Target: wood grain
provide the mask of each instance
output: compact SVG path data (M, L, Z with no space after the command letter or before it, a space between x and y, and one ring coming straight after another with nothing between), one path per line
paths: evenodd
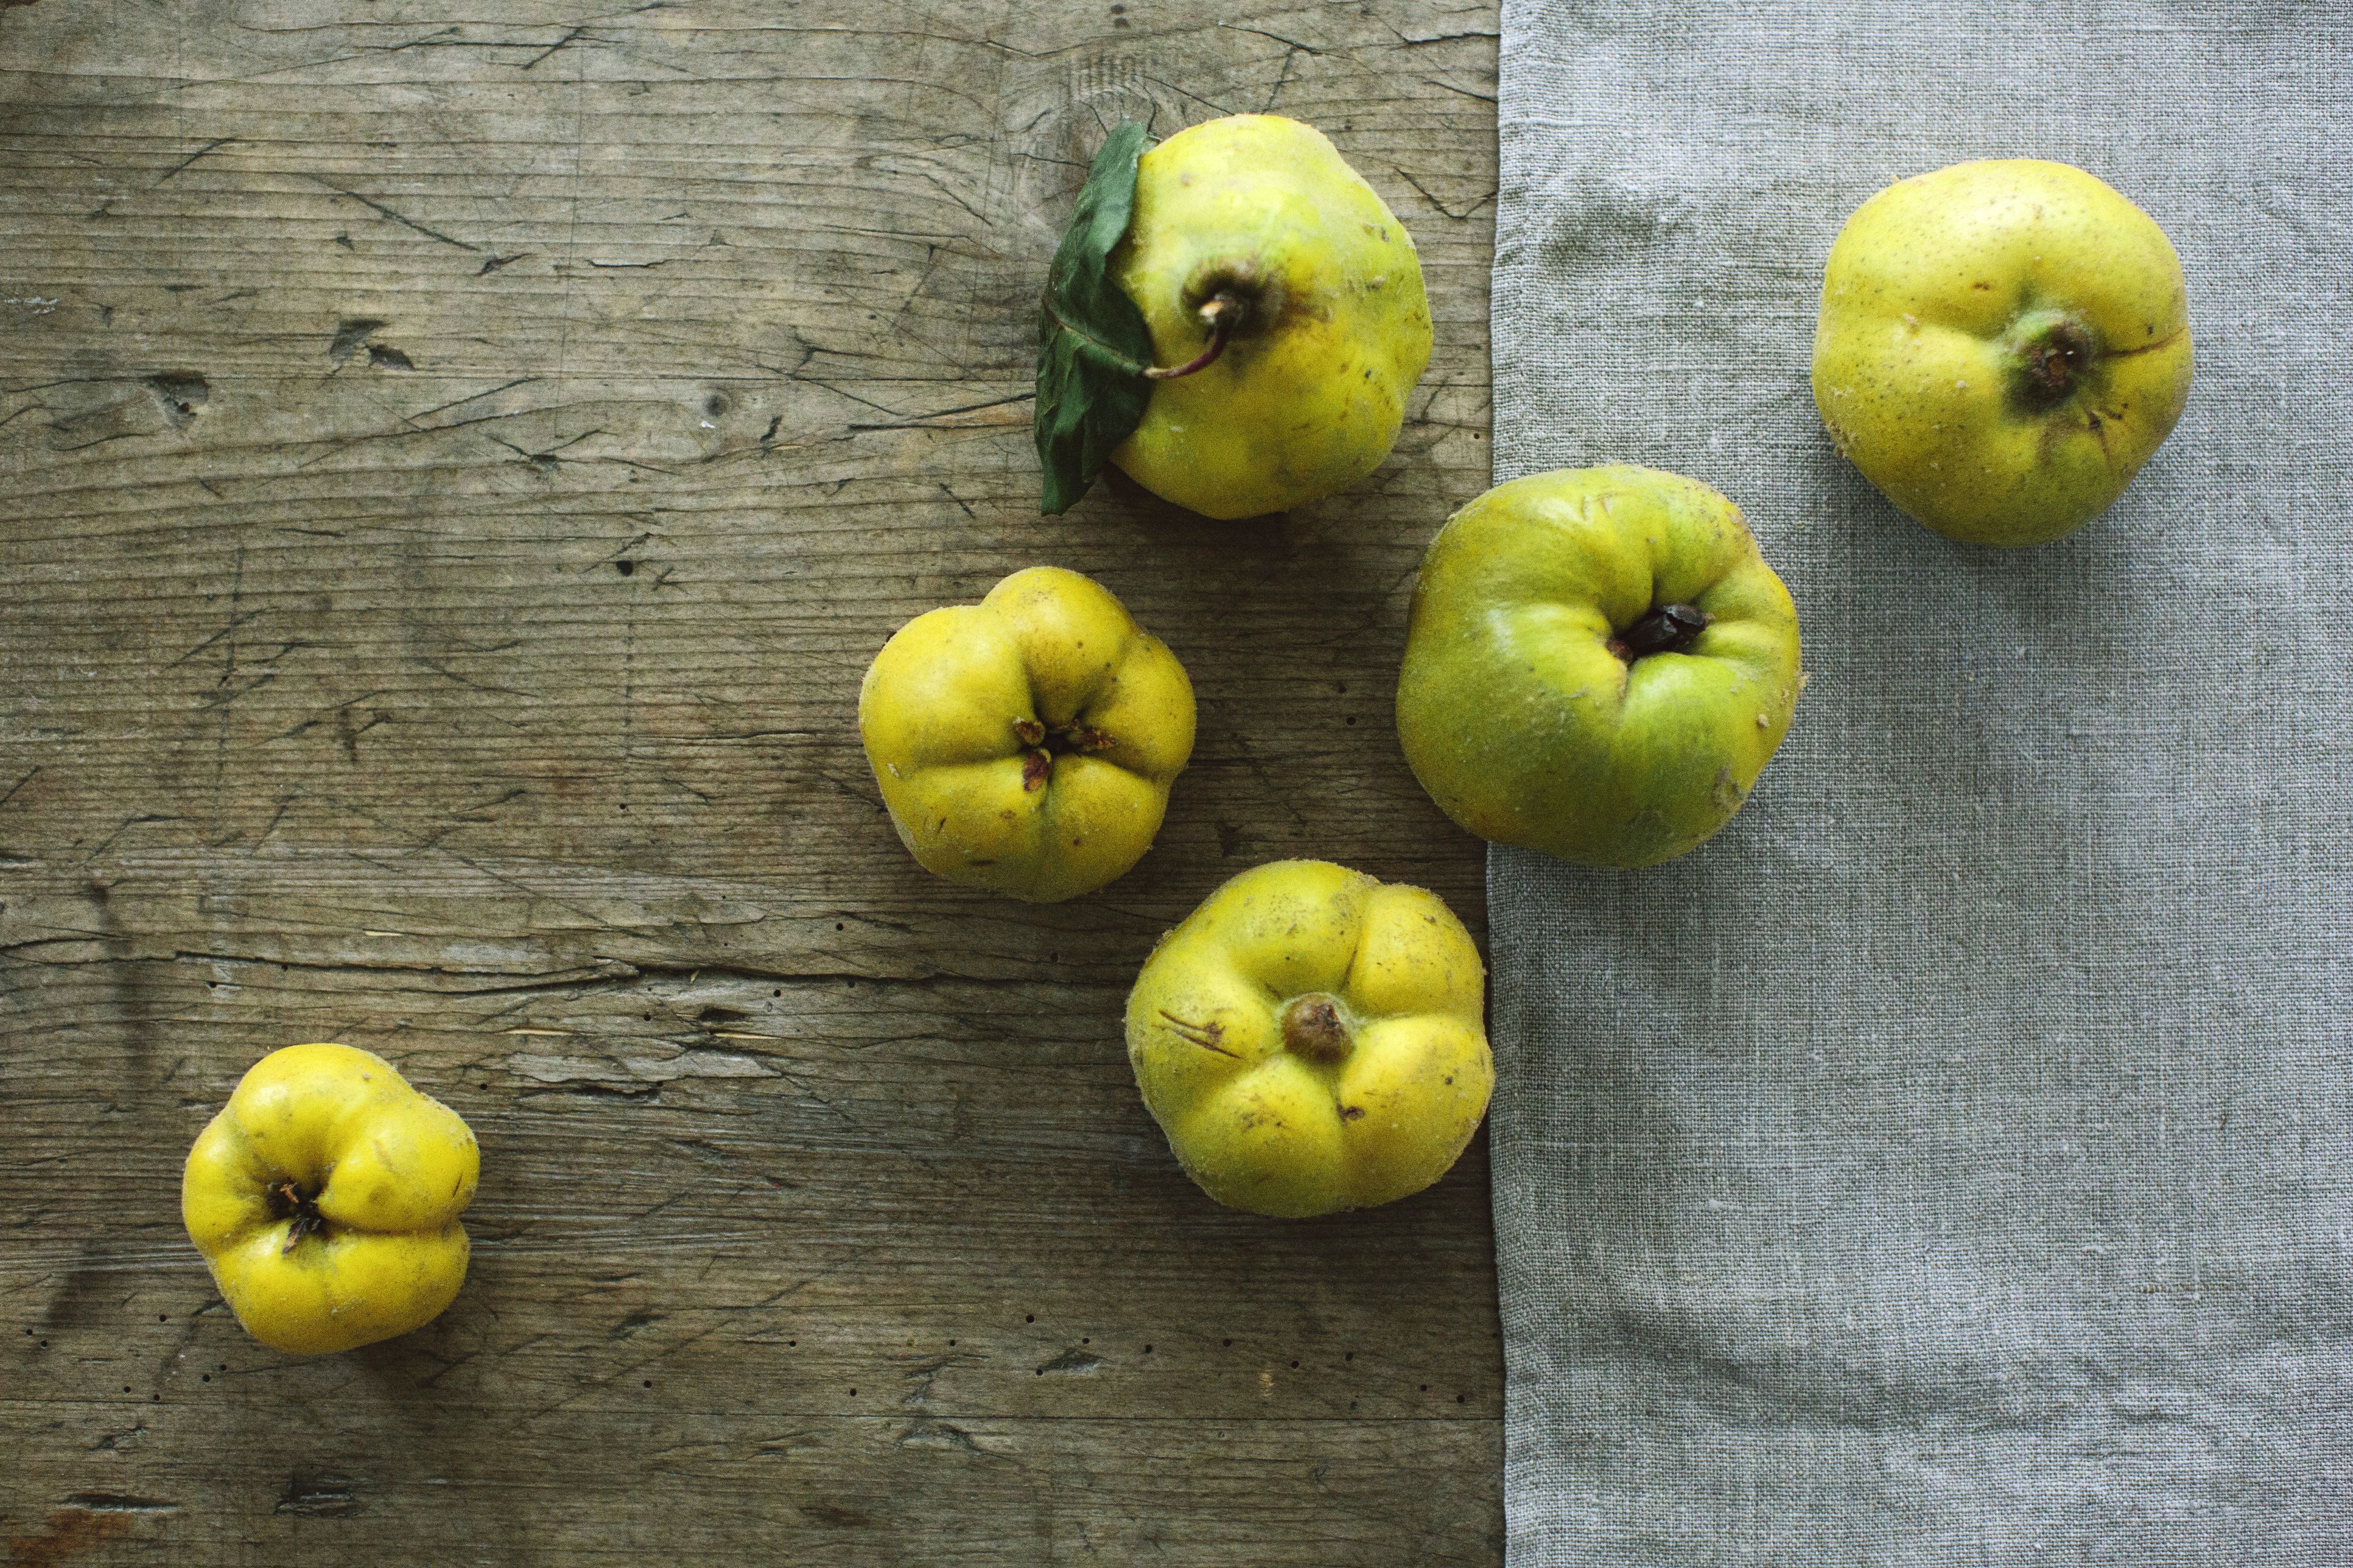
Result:
M1259 5L666 0L592 14L513 0L466 14L290 0L0 4L0 1534L11 1563L583 1563L660 1557L831 1563L1491 1563L1500 1559L1501 1366L1482 1150L1422 1198L1374 1213L1292 1226L1218 1210L1184 1181L1137 1100L1118 1038L1123 994L1151 942L1229 875L1270 858L1314 855L1433 888L1482 930L1481 858L1406 773L1388 719L1413 567L1440 521L1488 482L1486 298L1494 184L1493 4ZM1214 525L1106 489L1062 519L1039 519L1028 427L1034 293L1085 161L1107 123L1274 109L1325 128L1417 236L1439 343L1395 456L1360 489L1272 522ZM896 846L851 720L863 666L897 625L1038 562L1093 574L1186 660L1200 700L1200 743L1154 853L1102 895L1031 910L930 879ZM246 1066L275 1046L324 1037L378 1049L470 1119L485 1148L472 1276L428 1330L353 1355L290 1363L241 1334L178 1226L178 1162Z

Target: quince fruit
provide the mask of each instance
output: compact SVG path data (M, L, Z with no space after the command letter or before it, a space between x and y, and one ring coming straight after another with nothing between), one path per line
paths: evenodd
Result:
M2190 388L2192 353L2181 264L2159 225L2121 194L2081 169L2037 160L1970 162L1894 184L1855 211L1831 247L1823 281L1811 375L1817 405L1837 447L1902 510L1936 531L1965 542L2010 546L2038 544L2073 531L2113 503L2177 424Z
M1197 125L1141 153L1143 128L1124 125L1107 141L1055 264L1042 311L1038 441L1047 472L1046 511L1060 512L1094 479L1105 457L1154 494L1214 519L1238 519L1282 510L1328 495L1370 474L1388 454L1431 348L1430 317L1416 249L1407 229L1318 130L1280 116L1244 113Z
M253 1067L192 1148L183 1173L183 1222L240 1324L258 1340L283 1352L312 1354L353 1349L412 1331L438 1316L454 1298L466 1274L470 1247L459 1217L475 1193L480 1170L477 1140L455 1111L412 1089L393 1067L371 1052L320 1042L280 1048Z
M1539 474L1493 488L1457 512L1429 547L1413 600L1397 700L1398 733L1412 772L1443 811L1472 834L1590 866L1628 868L1651 865L1694 848L1731 819L1787 732L1801 681L1796 608L1730 500L1699 481L1640 467L1620 466Z
M1183 667L1163 644L1139 628L1115 596L1085 576L1067 570L1038 566L1000 581L979 605L934 609L911 622L891 638L869 668L860 691L858 720L866 752L897 833L921 866L943 878L1036 901L1059 901L1098 889L1129 870L1150 846L1164 818L1171 784L1189 758L1196 729L1193 694Z
M1129 996L1125 1026L1129 1055L1145 1101L1187 1173L1218 1202L1259 1214L1296 1218L1387 1203L1426 1189L1454 1164L1488 1106L1494 1071L1482 1024L1482 965L1469 934L1439 897L1323 862L1285 860L1259 867L1229 880L1155 947Z

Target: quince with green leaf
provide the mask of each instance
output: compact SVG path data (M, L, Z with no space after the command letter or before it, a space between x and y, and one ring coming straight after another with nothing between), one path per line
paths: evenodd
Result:
M1103 143L1053 264L1041 310L1035 434L1044 474L1043 511L1059 514L1078 500L1109 461L1163 499L1214 519L1237 519L1280 511L1333 493L1369 475L1388 454L1431 349L1430 317L1416 249L1407 229L1318 130L1281 116L1247 113L1195 125L1146 152L1144 127L1123 123Z

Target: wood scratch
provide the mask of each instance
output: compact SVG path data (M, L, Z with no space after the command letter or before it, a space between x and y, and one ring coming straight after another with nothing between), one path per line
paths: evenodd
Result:
M1006 397L913 416L894 423L854 423L848 426L848 429L857 432L904 429L951 428L955 426L939 426L930 422L971 413L1032 401L1036 395L1033 390Z
M533 69L539 64L583 37L586 32L586 25L575 26L565 37L518 68L525 71ZM600 39L596 42L607 42Z
M1438 198L1409 171L1399 165L1392 165L1398 174L1419 193L1436 210L1445 216L1457 221L1465 221L1480 208L1494 199L1497 193L1491 191L1468 206L1458 212L1449 207Z
M1320 57L1324 51L1296 40L1260 28L1240 24L1220 21L1216 25L1221 29L1250 34L1285 44L1290 50L1303 52L1311 56Z
M176 668L235 632L240 627L268 613L266 605L250 611L234 612L225 626L191 647L182 655L169 662L164 668Z
M207 143L168 170L154 182L154 186L158 186L173 178L200 159L213 152L236 141L236 137L220 137Z
M0 795L0 806L4 806L10 801L42 771L39 765L35 765L8 790L5 795Z
M356 202L401 225L436 240L472 253L480 254L480 247L454 237L414 220L381 202L315 175L305 175L315 184Z
M1497 102L1495 94L1484 93L1458 87L1439 79L1423 79L1424 84L1440 89L1477 101L1492 105Z

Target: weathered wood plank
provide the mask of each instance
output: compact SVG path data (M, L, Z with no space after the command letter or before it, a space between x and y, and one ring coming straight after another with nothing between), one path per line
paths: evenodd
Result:
M15 593L0 630L0 1532L16 1561L502 1561L780 1554L795 1562L1485 1563L1499 1556L1500 1360L1481 1151L1430 1194L1376 1214L1292 1226L1216 1210L1181 1178L1137 1101L1118 1043L1120 1002L1149 942L1228 874L1269 858L1314 854L1436 888L1480 928L1480 856L1414 788L1388 721L1412 567L1444 513L1487 483L1485 297L1493 184L1492 5L889 5L776 8L684 0L596 16L517 0L460 20L393 6L357 22L314 0L77 7L0 5L0 565ZM1440 343L1398 454L1366 487L1271 525L1213 526L1117 492L1040 520L1027 434L1030 303L1082 165L1106 121L1272 108L1323 125L1417 234ZM849 718L864 662L897 624L1038 561L1096 574L1185 658L1201 700L1201 742L1155 851L1103 895L1038 910L947 888L911 866L884 823ZM290 1364L236 1330L177 1226L178 1159L246 1065L272 1046L323 1037L380 1049L470 1118L486 1148L473 1275L455 1308L425 1331L352 1356Z

